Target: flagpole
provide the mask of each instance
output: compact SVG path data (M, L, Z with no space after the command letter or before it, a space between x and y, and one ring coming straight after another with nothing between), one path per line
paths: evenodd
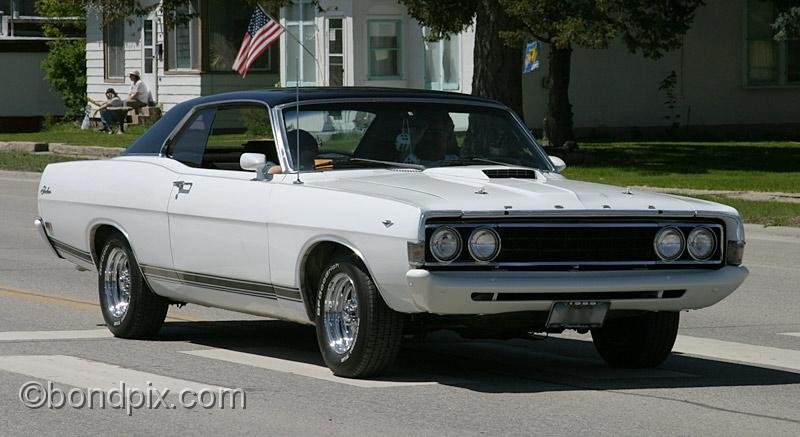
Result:
M284 29L284 33L294 39L303 50L311 56L314 61L317 68L317 72L320 73L320 78L324 86L326 83L324 72L319 62L314 53L313 53L295 36L284 26L282 25L280 21L271 16L261 4L257 2L257 7L268 17L272 20L282 28ZM299 81L300 73L298 68L298 83Z

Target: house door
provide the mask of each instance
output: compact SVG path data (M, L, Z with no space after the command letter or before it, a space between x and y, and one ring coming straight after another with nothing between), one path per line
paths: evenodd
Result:
M145 19L142 29L142 67L141 71L142 75L142 79L147 85L151 93L151 99L158 102L157 90L158 92L157 75L157 64L156 39L157 37L156 20L152 19Z
M327 54L326 70L327 78L327 85L336 87L345 85L347 82L345 75L345 60L344 21L344 17L337 17L335 18L326 18Z

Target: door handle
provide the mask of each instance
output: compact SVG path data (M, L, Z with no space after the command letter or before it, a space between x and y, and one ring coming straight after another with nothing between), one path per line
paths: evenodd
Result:
M192 182L180 181L174 181L173 186L178 188L178 191L176 192L175 199L177 199L180 194L188 194L192 188L193 184Z

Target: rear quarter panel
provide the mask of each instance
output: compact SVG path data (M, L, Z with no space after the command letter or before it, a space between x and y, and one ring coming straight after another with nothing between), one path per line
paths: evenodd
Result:
M93 233L99 226L105 224L114 226L126 235L140 263L172 266L166 209L171 189L172 172L155 162L112 159L99 161L80 161L47 165L41 179L38 200L39 214L52 225L51 237L84 251L90 252ZM44 186L49 188L50 194L41 194Z

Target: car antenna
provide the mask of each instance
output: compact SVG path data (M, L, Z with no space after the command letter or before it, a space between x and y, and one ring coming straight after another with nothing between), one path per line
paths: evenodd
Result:
M296 162L297 170L296 168L297 175L296 180L292 183L297 184L303 184L300 178L301 165L300 152L300 131L299 108L299 93L300 79L299 75L300 71L299 55L296 59L296 69L297 73L296 84L296 109L295 113L296 117L295 127L296 137L296 150L297 164Z

